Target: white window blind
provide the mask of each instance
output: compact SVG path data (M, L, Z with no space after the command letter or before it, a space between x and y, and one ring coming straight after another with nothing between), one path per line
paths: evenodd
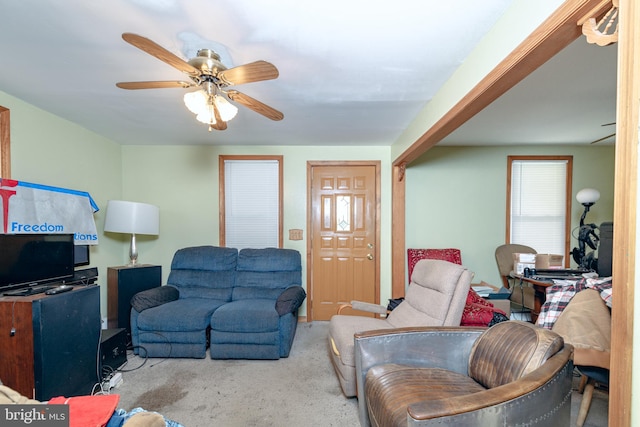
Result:
M279 162L275 160L224 160L225 198L225 246L239 249L250 248L279 247Z
M564 254L565 250L567 175L567 160L515 160L512 162L511 183L510 242L530 246L540 253Z

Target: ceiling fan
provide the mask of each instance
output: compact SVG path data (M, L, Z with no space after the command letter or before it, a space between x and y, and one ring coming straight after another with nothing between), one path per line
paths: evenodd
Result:
M616 132L591 142L590 144L594 144L608 139L616 135ZM600 126L609 126L617 124L615 123L617 122L614 122L610 123L603 124Z
M261 60L230 68L225 67L220 61L220 55L209 49L202 49L198 51L197 56L187 61L182 59L149 39L133 33L123 33L122 38L128 43L138 48L186 74L190 81L156 81L122 82L116 83L117 87L131 90L165 88L184 88L199 87L198 91L185 94L184 101L188 108L197 115L198 120L209 125L209 129L223 130L227 129L227 122L235 116L238 109L225 98L236 102L272 120L282 120L284 116L281 112L251 97L236 90L227 89L232 86L278 78L279 73L276 67L271 63Z

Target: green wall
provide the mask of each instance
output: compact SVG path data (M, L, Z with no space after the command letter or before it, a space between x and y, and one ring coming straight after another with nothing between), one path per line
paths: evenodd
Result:
M408 248L461 248L463 264L475 273L474 282L484 281L499 286L501 282L494 257L495 247L505 243L507 160L507 155L573 155L573 196L582 188L591 187L601 191L601 199L591 209L587 217L588 222L599 223L613 220L613 200L614 146L501 146L497 147L434 147L406 169L407 185L406 243ZM572 230L578 226L583 207L573 197L572 202ZM572 238L571 247L577 246L577 241Z
M176 249L187 246L219 244L218 155L283 155L284 176L283 191L283 213L284 247L300 251L303 259L303 285L306 289L306 259L307 237L306 232L307 210L307 162L330 160L381 160L381 190L382 198L381 239L381 296L385 302L391 295L390 234L390 182L389 147L363 147L311 146L301 147L279 146L268 147L258 146L123 146L123 182L128 183L123 190L123 198L157 205L160 209L160 237L154 238L138 237L139 262L163 265L163 275L166 280L172 255ZM303 240L297 241L288 240L288 229L301 229L305 231ZM307 315L305 305L300 315Z
M107 200L120 198L122 189L121 154L121 146L105 138L0 91L0 105L10 109L11 154L11 178L24 181L80 190L89 192L100 209L94 216L100 243L90 249L91 267L98 267L101 287L101 312L106 316L106 266L122 264L123 242L103 237L104 212Z
M76 125L0 92L0 104L11 110L12 178L27 181L88 191L102 210L94 214L101 243L91 250L92 265L99 268L102 291L102 313L106 314L106 268L128 263L128 236L103 232L104 212L108 199L122 199L156 204L160 209L160 236L138 236L139 262L162 265L164 281L168 274L173 253L181 247L204 244L218 245L218 155L275 154L284 156L284 247L300 250L303 255L303 284L306 289L306 248L307 162L326 160L381 160L381 301L385 302L391 295L391 213L390 167L391 149L387 147L301 147L279 146L270 147L226 146L121 146ZM505 147L434 147L407 168L406 194L407 198L407 247L456 247L462 249L463 263L476 273L475 280L496 284L500 283L494 257L494 248L504 242L505 227L507 155L543 154L574 155L573 193L586 186L600 189L601 199L590 211L588 221L597 223L613 219L613 146L563 147ZM302 241L287 241L288 230L293 228L306 230ZM572 229L578 222L583 207L573 202Z

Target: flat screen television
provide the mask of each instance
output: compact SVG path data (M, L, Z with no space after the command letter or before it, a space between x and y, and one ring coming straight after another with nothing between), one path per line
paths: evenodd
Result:
M0 291L16 289L30 285L52 282L73 277L75 264L74 255L74 234L0 234Z

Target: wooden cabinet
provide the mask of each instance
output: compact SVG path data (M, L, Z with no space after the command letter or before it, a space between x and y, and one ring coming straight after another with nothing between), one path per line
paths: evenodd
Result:
M98 286L76 286L72 291L54 295L39 294L30 296L0 297L0 378L4 384L26 396L44 401L56 396L73 396L90 394L94 385L99 382L97 367L97 356L100 339L100 294Z
M108 328L125 328L129 337L131 332L130 323L130 315L131 309L130 300L137 293L152 288L161 286L162 275L161 274L161 266L144 264L133 267L129 266L108 267L107 272L107 316Z

